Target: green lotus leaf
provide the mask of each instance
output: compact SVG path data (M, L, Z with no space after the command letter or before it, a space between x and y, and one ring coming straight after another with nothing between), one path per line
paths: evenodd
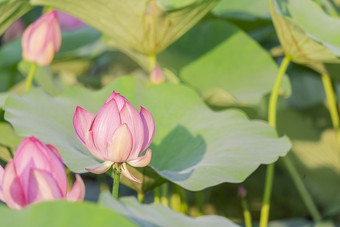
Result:
M108 1L104 0L99 0L95 1L89 0L78 1L68 0L30 0L31 4L36 5L44 5L51 6L71 14L77 17L115 40L118 44L146 54L155 54L160 52L180 37L200 20L203 16L207 14L210 10L217 2L217 0L201 0L177 10L166 11L160 8L155 1L143 0L131 0L127 1L115 0Z
M72 120L76 106L80 106L93 113L97 113L102 105L113 90L122 94L138 109L141 104L151 112L155 120L156 130L154 140L150 147L153 153L150 165L160 176L189 190L200 190L224 182L241 182L255 170L259 165L275 162L279 156L284 156L290 148L290 142L286 137L278 138L276 131L263 121L251 121L241 112L237 110L228 110L216 112L209 109L193 89L179 84L164 84L150 87L134 77L121 77L100 91L95 92L80 88L72 88L54 98L48 95L40 89L33 89L22 96L10 95L5 102L5 119L12 124L19 135L26 136L34 135L46 143L50 143L58 148L67 166L75 172L84 172L86 167L90 168L98 165L98 161L84 148L78 140L73 129ZM144 183L151 185L140 187L144 190L149 190L161 183L159 180L151 179L149 184L147 179Z

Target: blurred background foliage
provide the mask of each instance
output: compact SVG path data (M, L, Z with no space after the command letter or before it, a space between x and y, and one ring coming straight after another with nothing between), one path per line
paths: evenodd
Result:
M268 97L274 83L277 69L287 51L292 55L294 62L290 65L280 92L277 122L279 134L288 136L293 146L289 154L301 177L317 206L326 220L340 221L340 153L325 100L325 94L319 72L329 72L333 79L338 99L340 95L340 84L337 82L340 74L339 61L336 52L336 43L328 45L323 36L318 36L323 30L314 31L315 26L308 30L309 26L308 21L301 21L298 16L300 8L295 8L296 14L290 15L281 8L281 12L274 11L288 23L296 37L306 36L314 45L322 46L322 50L313 61L302 61L288 43L281 45L272 21L268 0L240 0L202 1L198 0L184 1L146 1L151 3L144 11L151 10L157 17L165 8L168 13L155 25L153 21L139 19L141 15L130 9L131 5L112 1L89 16L83 12L91 9L93 3L89 0L77 5L70 0L57 1L51 0L31 0L32 5L48 5L72 14L89 24L71 31L63 30L63 40L60 52L56 55L51 67L39 68L35 78L35 85L40 87L53 97L74 86L80 86L95 90L102 88L118 77L129 75L147 82L150 72L148 54L157 54L157 59L169 83L182 84L195 89L210 110L219 111L236 108L246 113L249 118L254 119L267 120ZM188 214L195 216L202 214L217 214L238 222L243 220L241 204L237 192L238 184L224 183L198 192L181 191L186 194L188 202ZM301 219L308 226L310 217L285 167L279 160L276 168L270 218L274 220ZM21 61L20 36L12 40L6 40L3 34L0 49L0 107L3 107L5 100L9 93L22 94L24 89L23 83L29 69L29 63ZM0 32L4 31L19 17L25 27L39 16L43 8L30 6L29 1L9 1L0 1ZM247 199L254 219L259 217L262 199L265 171L265 167L261 166L241 184L247 189ZM11 126L4 118L4 110L0 112L0 151L1 165L8 161L21 140ZM309 11L312 17L315 9L307 2L313 2L321 7L322 13L331 17L340 13L340 1L323 0L305 1L307 7L300 11ZM91 200L96 200L101 186L95 182L93 176L85 175L90 189L86 197ZM144 34L156 28L163 28L162 32L150 40L144 38ZM132 19L122 20L108 20L114 15L118 18L125 12L129 12ZM281 226L293 226L300 221L294 222L280 222ZM130 194L134 192L123 186L122 194ZM309 52L316 51L311 46L301 45ZM152 192L147 192L146 202L151 201ZM172 190L178 186L172 184L168 186ZM276 0L275 4L279 5L285 1ZM146 5L136 4L136 9ZM134 39L126 38L133 33ZM335 37L340 30L333 31ZM315 59L323 59L314 64ZM14 10L5 15L8 9ZM164 29L168 25L172 29ZM109 181L104 177L101 181ZM174 19L174 24L168 24ZM296 3L300 1L288 1Z

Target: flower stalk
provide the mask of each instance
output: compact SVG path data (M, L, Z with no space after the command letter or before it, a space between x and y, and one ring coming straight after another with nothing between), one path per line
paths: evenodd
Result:
M339 150L340 144L340 137L339 118L339 114L337 109L337 105L335 93L330 76L326 74L322 74L321 76L324 88L326 95L329 110L333 127L336 132L337 142L338 148Z
M26 81L25 90L26 91L30 90L30 89L32 85L33 80L35 71L36 71L37 64L36 63L32 63L28 76Z
M120 169L119 171L120 166L115 166L114 171L114 177L113 181L112 194L115 199L118 199L119 188L120 174Z
M274 128L276 128L276 112L278 96L281 83L287 69L290 61L290 56L286 55L283 60L280 66L279 70L270 98L269 102L268 123ZM266 227L268 223L269 214L270 206L270 200L273 182L274 170L274 164L269 164L267 167L265 185L263 203L261 209L260 223L260 227Z

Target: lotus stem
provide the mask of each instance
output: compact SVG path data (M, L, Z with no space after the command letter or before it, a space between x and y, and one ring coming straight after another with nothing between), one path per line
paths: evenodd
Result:
M118 199L119 185L120 178L120 174L119 167L115 167L113 171L114 171L114 177L112 190L112 194L115 199Z
M159 186L155 188L154 191L155 195L154 193L154 202L156 203L160 203L160 187Z
M249 210L247 202L245 198L241 198L241 201L243 212L245 223L245 227L252 227L252 221L251 214Z
M140 203L144 203L145 202L145 198L144 193L140 192L138 192L138 199Z
M149 54L149 62L150 66L149 67L151 73L152 71L156 65L157 62L156 55L152 53L153 54Z
M301 197L309 212L312 217L313 221L316 222L321 221L322 217L313 201L306 188L296 169L292 163L289 157L286 157L282 159L293 180L296 187Z
M171 204L171 208L175 211L179 212L180 214L181 210L181 199L179 193L177 191L173 191L172 195L171 193L171 198L170 202Z
M270 98L269 102L268 123L274 128L276 128L276 114L277 102L281 83L287 69L290 61L290 56L286 55L283 60L280 66L279 70ZM270 200L273 182L274 170L274 164L269 164L267 167L264 194L263 203L261 209L260 223L260 227L266 227L268 223L269 214L270 208Z
M333 127L336 132L336 134L338 149L340 148L340 138L339 119L339 114L337 109L337 105L335 93L332 83L331 78L326 74L322 74L321 76L323 84L327 99L328 105L329 110Z
M161 187L162 187L161 202L164 206L169 206L168 195L168 183L164 183Z
M35 63L34 62L31 66L26 82L25 91L31 90L30 89L32 85L34 74L36 70L37 64Z

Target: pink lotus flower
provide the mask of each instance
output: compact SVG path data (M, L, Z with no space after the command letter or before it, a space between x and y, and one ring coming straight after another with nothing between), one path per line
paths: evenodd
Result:
M85 186L81 178L77 173L76 180L71 190L67 193L68 187L68 183L64 165L61 157L56 148L51 145L45 145L37 139L33 137L23 139L14 156L13 160L10 160L4 170L0 165L0 199L13 209L21 209L28 205L50 200L66 199L70 201L83 201L85 194Z
M126 177L134 181L141 183L141 181L137 179L129 173L126 164L127 163L135 167L145 167L151 162L152 151L148 148L152 141L154 136L155 127L153 118L149 111L141 106L140 114L127 99L118 93L113 92L99 111L97 115L95 115L78 106L73 117L73 124L78 138L83 145L97 158L105 161L99 166L93 169L86 169L89 171L98 174L105 172L114 164L121 173ZM139 157L139 155L147 149L145 154L146 155Z
M26 29L23 34L22 41L22 47L23 51L22 54L24 59L28 61L36 63L41 66L45 66L49 65L52 61L55 53L59 51L61 44L61 33L59 24L56 17L56 12L57 11L53 10L43 15Z

